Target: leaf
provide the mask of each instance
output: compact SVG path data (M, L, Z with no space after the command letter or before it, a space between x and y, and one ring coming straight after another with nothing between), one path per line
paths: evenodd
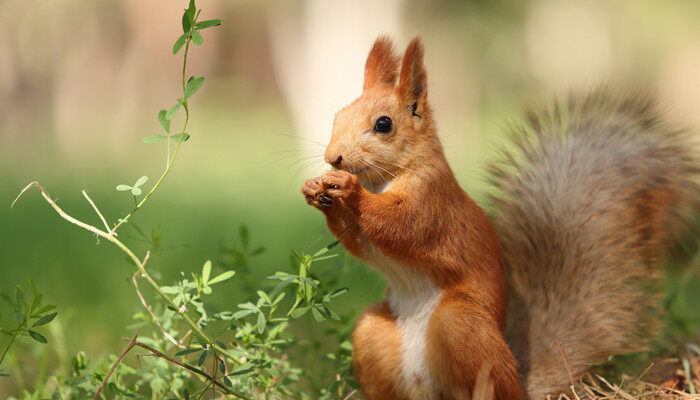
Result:
M132 195L137 196L142 194L142 190L138 187L132 187L131 190Z
M197 352L202 351L202 349L200 348L191 348L189 349L185 349L174 354L177 356L182 356Z
M212 264L210 260L208 260L204 263L202 271L202 277L204 283L208 282L210 275Z
M259 313L258 315L257 324L257 328L259 333L261 334L264 332L266 325L266 321L265 317L263 313Z
M187 83L184 92L184 98L185 100L190 98L195 92L197 92L203 84L205 79L204 77L200 77L196 78L192 77Z
M157 135L151 135L143 138L142 141L147 144L160 142L167 139L169 137L168 136L160 134L155 134Z
M173 49L173 54L177 54L183 46L184 45L187 38L187 34L183 34L178 38L174 44Z
M173 140L177 142L181 141L183 142L187 141L190 137L190 135L186 133L182 133L180 134L176 134L169 136L169 139ZM182 137L182 141L181 139Z
M142 185L148 181L148 176L141 176L134 184L133 186L136 187L138 187Z
M346 287L338 289L337 289L333 291L328 294L329 297L332 298L336 297L348 291L349 289Z
M199 32L195 30L195 31L192 32L192 40L195 44L199 46L203 44L203 38Z
M43 296L43 294L38 294L34 299L30 308L29 313L32 314L39 305Z
M52 310L56 308L54 305L49 305L45 306L36 312L35 315L40 315Z
M234 320L235 319L239 319L254 313L257 311L251 310L242 310L237 312L236 311L233 315Z
M49 323L54 320L57 315L57 313L56 312L51 314L45 315L38 319L32 326L32 327L36 327L45 325Z
M230 379L226 376L224 376L223 379L224 384L228 387L232 387L232 383Z
M197 22L195 25L195 29L200 30L204 29L221 25L223 21L222 19L211 19L213 20L208 20Z
M195 0L190 0L189 6L188 9L185 10L186 16L187 14L190 20L190 21L194 21L194 19L196 12Z
M284 280L277 285L275 287L273 291L277 291L282 289L292 283L296 280L296 277L291 277Z
M299 318L305 314L309 309L309 307L301 307L296 309L290 313L290 316L295 319Z
M42 335L34 331L30 330L28 330L29 335L36 341L37 341L41 343L46 343L48 342L46 338Z
M120 184L116 186L116 190L119 191L127 191L132 189L132 187L128 185L122 184Z
M245 369L233 372L228 375L229 377L246 374L253 372L253 369L249 368Z
M161 125L165 131L165 132L169 133L170 131L170 121L166 118L167 110L160 110L158 114L158 120Z
M229 279L235 275L235 271L231 270L229 270L215 277L208 282L210 285L212 284L221 282Z
M182 18L182 24L183 32L186 33L190 30L191 26L191 21L189 17L187 12L184 12Z
M166 120L171 120L176 114L180 108L182 104L179 102L174 105L170 107L166 113Z
M202 293L207 294L207 295L212 293L212 290L210 286L208 285L204 285L202 288Z
M312 314L314 318L317 322L323 322L326 318L317 308L313 308L312 310Z
M269 296L264 292L260 290L258 290L257 293L258 294L260 298L264 299L265 302L269 304L273 303L272 302Z
M206 360L207 355L207 351L203 351L200 357L197 362L197 365L201 366Z

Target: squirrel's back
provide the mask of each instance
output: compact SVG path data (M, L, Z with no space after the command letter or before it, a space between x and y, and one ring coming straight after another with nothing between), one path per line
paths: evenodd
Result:
M492 217L501 238L508 272L508 341L521 365L525 389L532 400L567 389L570 382L563 353L575 379L587 369L589 364L604 361L612 354L642 350L657 324L654 316L658 298L655 292L665 255L687 230L690 219L697 215L700 196L697 181L700 169L687 135L666 125L651 101L643 96L617 96L601 91L582 97L574 97L564 104L544 112L529 112L526 126L511 130L513 143L500 163L494 165L490 174L498 192L494 196Z

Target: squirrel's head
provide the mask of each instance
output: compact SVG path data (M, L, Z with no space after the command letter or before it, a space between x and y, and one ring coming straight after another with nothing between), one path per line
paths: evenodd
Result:
M439 145L433 126L432 116L427 100L427 84L426 73L423 63L423 46L420 38L413 39L405 51L397 85L396 80L400 61L394 53L391 40L383 35L376 40L368 56L365 66L363 90L361 96L336 114L333 124L331 140L325 152L325 160L333 167L356 174L360 179L375 183L390 179L408 168L412 161L425 152L421 147Z

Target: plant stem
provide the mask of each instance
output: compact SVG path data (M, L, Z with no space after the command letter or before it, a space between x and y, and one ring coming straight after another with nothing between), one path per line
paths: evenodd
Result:
M104 387L106 383L118 365L124 357L135 345L139 333L138 329L130 340L129 344L125 347L121 354L118 358L114 363L107 374L102 381L95 394L93 400L99 399L100 394Z
M140 342L136 341L135 345L147 350L157 356L191 371L200 375L204 377L218 387L228 394L233 395L245 400L249 400L250 398L243 394L239 393L227 388L227 387L216 380L210 375L204 371L197 368L184 363L169 356L168 356L149 346ZM127 338L122 338L125 340L130 340Z
M165 169L156 183L152 188L140 202L136 204L134 209L117 223L112 230L113 233L136 212L141 208L160 185L171 169L175 158L179 150L184 137L189 119L189 110L187 100L183 100L182 104L186 115L184 125L176 147L171 157L167 161ZM183 59L182 78L182 89L184 94L186 86L186 73L187 59L192 33L198 17L201 10L198 10L193 22L185 44L185 50ZM169 151L169 143L168 145L168 153Z
M108 240L113 243L123 251L132 261L135 264L142 276L166 302L169 305L175 310L179 309L172 300L172 299L163 292L158 284L150 275L146 270L142 262L130 249L114 236L114 231L108 233L101 230L92 225L88 224L77 219L68 214L58 206L38 182L34 181L27 185L20 193L12 204L13 206L23 194L32 187L36 186L40 191L42 195L45 199L63 219ZM239 365L243 363L224 349L213 342L186 313L180 313L187 324L191 327L192 331L206 341L219 352L235 363Z
M6 356L7 353L13 343L16 339L20 330L19 326L15 331L11 339L5 348L1 357L0 358L0 365L1 365Z

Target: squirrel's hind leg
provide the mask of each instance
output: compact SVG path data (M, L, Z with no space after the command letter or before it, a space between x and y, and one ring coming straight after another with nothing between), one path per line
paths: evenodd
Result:
M401 364L401 337L395 319L385 301L368 306L358 322L353 334L353 350L354 374L360 386L363 397L368 400L408 400L405 396L399 392Z
M431 373L444 396L451 399L469 399L473 393L482 391L489 392L493 390L495 400L519 400L524 399L516 362L497 323L490 314L478 305L472 303L462 295L452 295L445 293L441 302L437 307L429 322L426 341L426 354ZM491 387L478 387L486 385Z

